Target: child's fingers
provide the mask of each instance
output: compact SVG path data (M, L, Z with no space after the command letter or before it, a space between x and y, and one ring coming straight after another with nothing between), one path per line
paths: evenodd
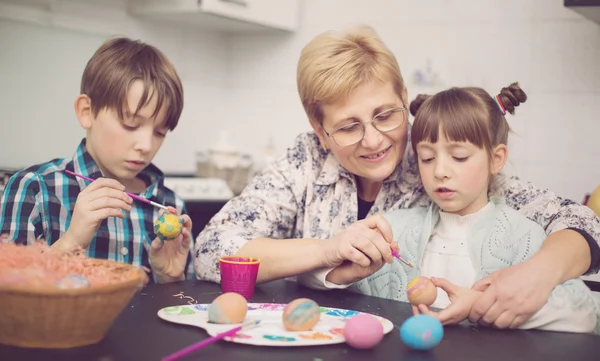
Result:
M128 195L125 192L111 188L103 187L87 194L86 199L87 202L92 202L103 199L108 198L114 199L118 199L128 204L133 204L133 199Z
M92 192L101 188L112 188L124 192L126 187L119 182L113 179L107 178L98 178L87 186L81 193L88 193Z
M190 246L192 239L190 231L186 228L185 227L182 231L182 248L185 248L183 249L188 250Z
M163 247L164 243L164 242L161 241L159 237L157 237L152 241L150 249L151 252L155 252L159 250Z
M178 214L177 209L171 206L167 206L168 212L172 214L176 215Z
M96 210L92 211L88 211L91 216L91 217L90 221L108 219L106 218L112 217L125 218L125 214L122 209L116 208L103 208Z
M459 287L455 285L446 279L444 278L431 277L431 280L435 286L440 288L445 291L448 295L456 294L458 292L459 288Z
M416 316L420 314L418 307L414 305L412 305L413 316L414 315Z
M451 304L447 307L439 312L436 316L440 322L444 325L456 324L466 319L466 314L462 310L463 306L458 304L454 303L456 304Z
M419 303L418 308L421 314L429 314L430 312L429 308L425 305L424 304L420 304Z
M122 209L128 211L132 209L131 205L127 203L120 199L112 198L101 198L93 201L89 202L89 210L94 211L110 208L115 209Z
M192 221L190 217L188 215L184 214L182 216L181 214L180 220L184 228L191 232L192 226Z

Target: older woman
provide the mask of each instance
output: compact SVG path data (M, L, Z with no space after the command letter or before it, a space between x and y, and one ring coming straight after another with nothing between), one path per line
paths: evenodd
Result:
M318 288L346 287L332 282L327 275L336 267L350 268L358 281L393 261L390 226L378 213L400 208L426 206L430 202L421 184L411 147L407 146L410 130L407 107L409 101L405 84L394 56L373 30L367 27L358 27L342 33L331 32L318 35L302 50L297 71L298 90L305 110L314 132L299 135L283 157L271 164L252 180L241 195L229 201L197 238L195 267L198 278L220 282L218 258L225 255L253 256L261 259L259 282L294 276L307 285ZM596 272L600 265L600 221L590 209L513 178L505 178L503 188L508 204L542 226L548 235L540 252L530 260L494 273L473 287L486 291L470 313L470 321L494 324L498 327L518 326L542 306L556 285L587 272Z

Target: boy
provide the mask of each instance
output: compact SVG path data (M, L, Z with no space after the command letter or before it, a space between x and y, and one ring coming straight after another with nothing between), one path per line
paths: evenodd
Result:
M173 66L161 52L152 46L125 38L117 38L105 42L95 53L87 64L82 77L81 91L74 104L79 124L86 130L86 136L77 149L72 159L56 159L46 163L32 166L13 175L5 188L1 202L0 230L9 240L28 245L43 239L51 246L65 252L72 252L81 248L90 257L109 259L151 269L156 282L164 283L186 279L184 274L193 275L190 259L192 220L186 215L180 216L184 226L181 236L172 241L162 242L153 233L153 222L159 215L158 209L148 204L134 200L124 192L130 192L168 206L171 213L184 213L184 202L163 184L164 174L150 162L161 146L168 131L176 128L183 106L183 91L181 82ZM65 169L96 180L92 182L66 174Z

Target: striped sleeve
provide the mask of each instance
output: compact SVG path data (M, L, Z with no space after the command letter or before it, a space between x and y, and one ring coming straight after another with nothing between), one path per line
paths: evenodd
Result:
M33 172L18 172L11 177L4 190L1 201L0 229L0 233L8 235L8 240L21 244L30 244L39 238L44 237L43 213L43 190L40 186L41 183L37 174Z

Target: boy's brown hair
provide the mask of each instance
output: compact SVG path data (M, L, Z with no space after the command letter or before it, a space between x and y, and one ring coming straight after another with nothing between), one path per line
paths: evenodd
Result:
M155 96L157 97L157 106L152 116L156 116L163 106L166 106L166 125L168 129L172 130L176 127L183 108L183 89L180 78L172 64L161 51L154 47L139 41L121 37L109 40L103 43L88 62L82 77L80 93L87 95L91 101L91 108L95 117L104 108L116 110L120 119L124 119L123 113L127 110L127 93L132 83L138 79L144 83L144 91L136 110L135 114Z

